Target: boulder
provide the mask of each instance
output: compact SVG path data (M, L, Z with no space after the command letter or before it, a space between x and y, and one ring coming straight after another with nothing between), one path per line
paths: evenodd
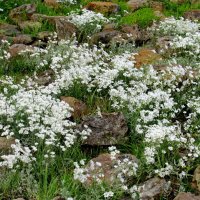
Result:
M68 97L62 96L61 99L63 101L68 104L69 104L70 107L72 107L74 111L72 113L72 117L75 118L80 118L86 114L88 109L87 108L86 104L80 100L77 99L73 97Z
M9 14L9 18L16 23L20 22L21 21L25 21L30 20L31 16L36 12L36 6L33 4L25 4L23 5L22 5L18 7L11 10Z
M90 160L86 166L87 175L87 179L85 183L88 186L92 184L96 181L98 180L108 183L106 184L111 184L118 183L119 181L118 176L120 172L120 169L114 166L117 166L119 162L124 163L126 163L126 168L127 166L127 162L131 162L132 165L136 164L137 165L138 164L138 160L134 155L128 154L118 154L114 157L117 159L111 159L111 155L107 153L103 154L101 154L97 157ZM129 176L126 171L126 173L123 174L123 178L127 181L129 177Z
M185 12L183 16L184 16L185 19L194 20L200 20L200 9L196 9L198 10L192 10Z
M119 10L119 5L115 3L109 2L104 2L98 1L100 2L91 2L86 5L86 9L90 10L104 14L108 14L117 13Z
M176 200L200 200L200 196L196 196L193 194L191 193L181 192L173 199Z
M98 145L99 146L110 145L114 145L119 144L123 142L127 139L126 136L128 129L127 123L125 118L123 114L118 112L113 112L115 113L102 113L101 116L98 115L83 117L83 122L79 125L79 129L82 131L86 125L92 131L90 135L84 142L84 144L94 146Z

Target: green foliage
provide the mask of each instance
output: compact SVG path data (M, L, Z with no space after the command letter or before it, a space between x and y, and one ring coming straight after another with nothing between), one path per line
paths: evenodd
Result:
M149 8L144 8L140 9L133 13L127 15L121 18L120 22L119 23L120 25L124 24L129 25L137 24L141 27L144 28L150 25L153 21L154 20L158 20L158 18L159 17L155 16L153 9Z

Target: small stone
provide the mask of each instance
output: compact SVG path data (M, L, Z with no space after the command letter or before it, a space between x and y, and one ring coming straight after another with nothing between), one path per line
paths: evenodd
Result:
M14 144L15 144L15 140L16 139L12 138L7 139L6 137L0 137L0 152L3 151L7 151L11 149L11 145Z
M185 12L183 16L184 16L185 19L194 20L200 20L200 9L196 10L192 10Z
M158 11L163 12L164 10L164 6L162 2L154 1L152 1L150 2L150 6L154 11Z
M86 9L90 10L104 14L108 14L117 13L119 10L119 5L115 3L109 2L104 2L98 1L100 2L91 2L86 5Z
M112 29L107 29L95 34L91 37L90 42L92 44L98 44L100 42L104 44L106 44L110 43L113 38L121 34L119 31Z
M16 23L20 22L21 21L26 21L30 19L32 15L36 12L36 6L33 4L25 4L23 5L18 7L13 9L13 10L10 11L9 15L10 19L11 19Z
M31 36L30 35L22 34L20 35L19 35L13 38L13 43L16 44L31 44L29 43L33 42L33 40Z
M129 0L127 3L127 4L130 8L133 12L134 11L140 8L148 5L148 1L146 0Z
M121 27L121 31L127 34L128 35L129 35L136 40L140 40L141 38L141 32L138 26L139 25L131 25L133 26L129 25L124 25Z
M16 25L7 24L3 23L4 24L0 23L0 35L13 36L20 34L20 31L18 30Z
M200 196L196 196L193 194L191 193L181 192L173 199L176 200L200 200Z
M55 8L58 8L59 6L59 2L56 0L44 0L44 3L48 6Z
M65 200L67 199L60 196L56 196L58 197L53 198L53 200Z
M33 30L37 31L42 27L42 23L38 22L30 21L22 21L24 22L19 22L19 24L18 24L21 30L32 30L35 31Z
M198 190L200 191L200 166L199 166L195 169L192 181L192 186Z
M51 36L52 38L53 33L48 31L42 31L44 32L39 32L37 36L38 39L46 42L48 41Z
M111 159L111 158L110 154L106 153L105 154L101 154L97 157L90 160L86 166L87 172L88 170L88 175L87 179L85 183L88 187L89 186L93 183L94 183L95 179L94 177L98 177L101 181L108 183L106 184L111 184L111 185L118 182L119 181L117 177L117 176L119 173L118 169L113 166L117 165L117 162L120 161L122 162L124 159L128 159L129 160L133 163L138 163L138 159L133 155L129 154L118 154L114 157L117 159ZM128 179L128 175L124 174L124 177L127 181ZM98 165L96 164L97 162L98 164ZM104 174L103 175L103 176L100 175Z
M10 45L9 52L11 55L11 57L14 57L18 55L23 51L27 51L26 50L30 51L34 51L34 47L28 45L22 44L13 44L11 47Z
M134 59L136 63L135 62L135 67L138 68L142 67L144 65L151 64L162 59L162 57L157 53L153 50L144 48L145 49L141 49L138 53L137 55L134 55Z
M59 40L63 39L66 40L70 39L74 34L74 36L76 35L78 31L77 27L66 19L62 18L59 18L55 20L56 28L57 35Z
M167 183L165 180L166 179L163 179L156 177L151 179L150 179L143 183L139 188L140 199L142 200L146 200L155 199L161 196L164 192L167 187L168 184Z
M63 101L68 104L69 104L69 106L73 108L74 111L72 113L72 117L76 118L80 118L86 114L87 112L87 107L85 103L80 100L77 99L73 97L68 97L62 96L61 99Z
M114 145L119 144L125 141L127 138L125 137L128 130L128 128L127 123L123 114L121 113L116 112L112 113L102 113L100 117L99 115L83 117L83 121L79 126L80 130L84 130L85 124L92 131L90 135L84 142L84 144L94 146L98 145L99 146L110 145Z
M34 81L39 85L43 85L46 86L53 82L55 74L55 72L53 70L49 69L50 70L46 70L38 75L35 79L34 77Z

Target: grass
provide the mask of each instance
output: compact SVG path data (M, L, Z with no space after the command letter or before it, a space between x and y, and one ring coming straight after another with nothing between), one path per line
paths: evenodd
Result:
M155 16L153 9L149 8L142 8L132 13L128 14L124 16L123 16L119 22L120 25L129 25L138 24L141 28L145 28L151 24L152 24L154 20L158 20L159 18Z

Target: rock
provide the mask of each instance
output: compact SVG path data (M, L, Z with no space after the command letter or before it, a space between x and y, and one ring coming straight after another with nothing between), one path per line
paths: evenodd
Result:
M158 11L163 12L164 10L164 6L162 2L156 1L150 1L150 6L154 11Z
M16 23L20 22L21 21L26 21L30 19L32 15L36 12L36 6L33 4L25 4L23 5L18 7L13 9L13 10L10 11L9 15L10 19L11 19Z
M183 16L184 16L185 19L194 20L200 20L200 9L198 10L192 10L185 12Z
M22 34L20 35L19 35L13 38L13 43L16 44L31 44L29 43L33 42L33 40L31 36L26 34Z
M133 26L129 25L124 25L121 27L121 31L125 33L130 36L130 34L133 39L134 37L134 40L141 40L141 32L138 26L139 25L131 25Z
M50 39L48 38L51 38L53 34L54 33L47 31L42 31L44 32L39 32L37 36L38 39L46 42Z
M145 65L154 63L154 62L162 59L162 57L157 53L153 50L144 48L142 49L137 53L139 54L134 55L134 59L136 63L135 62L135 67L138 68L142 67L142 65Z
M104 44L108 44L113 38L114 37L115 37L121 34L119 31L112 29L109 29L102 31L93 35L90 40L90 43L93 44L98 44L100 42Z
M15 144L15 139L14 138L10 138L8 139L5 137L0 137L0 152L4 151L2 152L9 151L11 149L11 145L14 144Z
M63 39L66 40L70 39L74 34L74 36L76 35L78 31L77 27L66 19L62 18L59 18L55 20L56 28L57 35L59 40Z
M133 12L134 11L140 8L148 5L148 0L129 0L127 3L127 4L130 8Z
M96 145L115 145L120 143L127 139L125 136L128 130L128 128L124 115L121 113L113 112L115 113L102 113L101 116L95 115L97 116L88 116L83 118L83 122L79 125L80 130L83 130L85 125L89 127L92 131L90 135L84 142L84 144L95 146Z
M104 2L98 1L100 2L91 2L86 5L86 9L90 10L104 14L108 14L117 13L119 10L119 5L115 3L109 2Z
M22 21L24 22L19 22L18 24L21 30L30 30L37 31L42 27L42 23L41 22L27 21Z
M48 47L47 46L47 43L40 40L37 40L31 44L33 47L44 48Z
M16 198L18 199L13 199L16 200L26 200L23 198Z
M178 4L182 4L188 2L188 0L170 0L170 2Z
M20 54L21 51L26 51L26 50L30 51L34 51L34 47L28 45L22 44L15 44L11 45L9 49L9 53L11 54L11 57L14 57Z
M72 117L76 118L80 118L86 114L87 112L87 107L85 103L80 100L77 99L73 97L69 97L61 96L61 100L68 104L69 104L69 106L73 108L74 112L73 110Z
M64 200L67 199L60 196L58 196L52 199L55 200Z
M157 38L155 46L156 46L156 48L157 52L161 53L165 53L170 51L170 43L173 39L173 37L171 36L163 36L165 37L161 37Z
M196 189L200 191L200 165L195 169L192 181L192 186Z
M55 8L58 8L59 6L59 2L56 0L44 0L44 3L48 6Z
M0 23L0 35L13 36L20 34L20 32L17 28L17 26L3 23L4 24Z
M133 155L129 154L118 154L114 157L117 159L111 159L111 155L107 153L104 154L100 154L98 157L94 158L91 160L89 162L86 166L87 176L88 174L85 184L88 186L95 182L98 179L102 181L112 185L113 184L119 182L119 180L117 177L119 174L119 169L118 169L115 167L118 163L119 160L122 163L130 160L133 165L138 163L138 162L137 158ZM127 173L123 174L123 178L127 181L129 177ZM126 165L127 167L127 162Z
M168 186L167 181L166 183L165 179L160 179L162 178L155 177L150 179L145 182L140 187L139 185L139 189L140 199L143 200L149 200L153 199L158 198L163 194L165 190Z
M200 196L196 196L193 194L191 193L181 192L173 199L176 200L200 200Z

